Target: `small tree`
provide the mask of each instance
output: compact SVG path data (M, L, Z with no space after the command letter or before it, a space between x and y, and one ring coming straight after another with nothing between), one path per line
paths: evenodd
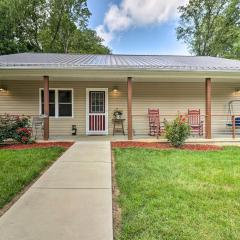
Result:
M171 145L175 147L179 147L183 145L188 137L190 136L190 127L187 121L187 118L180 115L177 118L170 122L165 122L165 131L166 131L165 135L168 140L169 142L170 140Z

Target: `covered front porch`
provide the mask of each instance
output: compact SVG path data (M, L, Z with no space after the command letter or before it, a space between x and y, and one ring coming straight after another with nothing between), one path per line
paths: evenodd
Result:
M51 140L70 139L82 140L93 139L129 140L142 139L156 140L157 136L149 136L149 121L148 112L149 108L159 109L160 122L173 120L179 114L187 114L188 109L200 110L203 127L203 134L192 134L190 141L201 141L201 139L220 139L224 140L238 139L239 132L236 120L240 111L229 112L229 102L240 99L239 91L240 79L238 75L233 73L220 73L152 71L100 70L84 70L68 69L66 70L19 70L5 71L1 77L1 83L6 87L6 91L0 92L1 114L22 114L31 116L32 118L40 115L44 116L43 135L39 132L37 139ZM125 135L119 134L113 136L113 112L117 109L122 110L123 114ZM102 115L97 118L101 126L94 130L91 120L91 112L95 107L96 115ZM76 136L72 136L72 126L76 128ZM164 141L164 134L158 137L160 141ZM95 106L103 102L103 106ZM67 115L61 117L60 112ZM63 100L60 99L63 94Z

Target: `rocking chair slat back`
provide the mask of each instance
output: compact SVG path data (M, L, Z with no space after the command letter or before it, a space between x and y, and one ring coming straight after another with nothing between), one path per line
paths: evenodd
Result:
M200 109L196 110L189 110L188 108L188 122L190 126L191 130L191 133L195 133L199 135L200 136L204 135L203 134L203 121L201 121L201 116Z
M188 110L188 120L190 125L199 125L201 120L200 119L200 109L198 110Z
M152 136L160 135L160 120L159 109L148 109L149 125L149 135Z

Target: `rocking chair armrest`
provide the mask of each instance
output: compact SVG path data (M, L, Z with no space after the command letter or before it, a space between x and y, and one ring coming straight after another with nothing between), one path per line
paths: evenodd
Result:
M164 128L165 127L165 123L164 122L160 122L160 128Z
M165 125L160 123L160 130L165 130Z

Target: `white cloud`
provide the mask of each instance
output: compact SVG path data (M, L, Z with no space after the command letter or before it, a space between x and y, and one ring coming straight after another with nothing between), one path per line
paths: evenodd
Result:
M111 42L114 37L114 33L113 32L109 32L105 30L104 25L100 25L96 27L96 31L99 37L100 37L104 40L104 44L107 45Z
M103 25L98 26L97 29L98 34L105 40L105 43L109 43L114 37L117 32L124 31L132 27L137 27L146 26L152 24L160 24L173 19L177 18L177 8L181 5L187 4L188 0L124 0L118 5L111 5L108 11L105 16Z
M112 5L109 10L105 16L104 23L105 26L107 26L108 30L112 32L117 31L121 31L126 29L130 27L132 23L132 19L131 18L127 13L127 12L121 9L116 5Z

